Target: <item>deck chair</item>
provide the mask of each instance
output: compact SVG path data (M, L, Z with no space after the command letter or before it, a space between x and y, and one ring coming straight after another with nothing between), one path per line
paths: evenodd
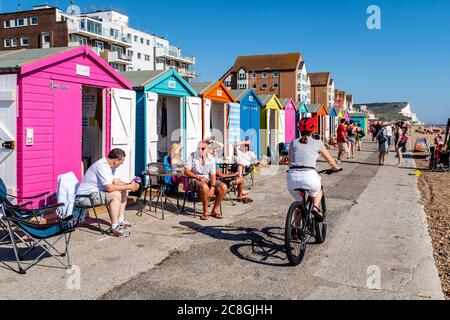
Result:
M72 216L54 223L49 223L45 224L23 218L25 213L29 217L38 214L48 213L49 210L53 210L54 214L61 205L57 205L36 211L36 210L26 211L22 208L10 205L7 200L6 189L5 185L0 180L0 219L7 229L17 265L18 270L8 266L8 268L20 274L24 274L31 268L40 262L45 255L50 255L65 268L70 269L70 258L68 249L72 233L80 220L80 213L76 213ZM30 262L26 268L23 261L32 253L37 253L37 258L30 257ZM56 247L63 238L65 245L63 251L59 251ZM26 240L25 252L21 253L20 242L25 243ZM61 257L68 258L65 263ZM23 241L16 241L20 239ZM36 251L41 250L41 252Z

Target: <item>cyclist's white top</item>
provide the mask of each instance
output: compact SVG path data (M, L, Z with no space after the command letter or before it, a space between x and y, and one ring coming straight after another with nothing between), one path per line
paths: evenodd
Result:
M292 166L315 167L317 161L320 156L320 154L324 147L324 143L322 141L313 139L308 137L308 144L302 144L299 139L293 140L290 145L291 155L290 161Z

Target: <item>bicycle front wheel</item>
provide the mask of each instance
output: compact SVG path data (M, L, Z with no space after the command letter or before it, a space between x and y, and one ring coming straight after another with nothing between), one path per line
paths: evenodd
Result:
M302 262L306 252L306 247L307 247L305 234L306 216L306 211L304 205L300 202L294 202L291 206L288 212L286 220L285 233L285 247L288 259L291 266L298 266Z

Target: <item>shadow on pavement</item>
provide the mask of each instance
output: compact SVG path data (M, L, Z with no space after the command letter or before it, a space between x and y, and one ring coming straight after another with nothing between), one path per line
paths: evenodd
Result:
M241 260L250 262L261 265L275 267L290 267L285 251L284 244L284 229L277 227L269 227L261 229L226 226L217 226L205 227L193 222L180 222L182 226L187 227L194 231L199 232L212 238L218 240L223 240L237 242L230 247L230 252Z

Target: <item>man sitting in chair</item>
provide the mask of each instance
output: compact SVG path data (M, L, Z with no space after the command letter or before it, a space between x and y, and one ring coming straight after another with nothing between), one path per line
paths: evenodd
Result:
M205 142L200 142L197 152L192 153L185 165L185 175L192 180L193 186L198 195L203 205L203 213L202 220L208 220L208 207L210 199L216 195L216 200L212 211L211 216L218 219L224 219L220 211L220 205L226 195L228 190L226 185L216 179L216 161L208 152L208 144Z
M103 158L92 165L86 173L77 191L77 195L94 195L95 202L95 206L107 205L109 208L111 223L110 233L115 236L123 238L129 236L129 230L133 225L125 219L125 210L128 198L128 191L136 192L140 186L134 182L128 183L121 181L117 174L117 170L124 162L126 155L124 151L120 149L114 149L109 154L107 158ZM84 207L89 207L91 204L89 199L81 199L78 204Z

